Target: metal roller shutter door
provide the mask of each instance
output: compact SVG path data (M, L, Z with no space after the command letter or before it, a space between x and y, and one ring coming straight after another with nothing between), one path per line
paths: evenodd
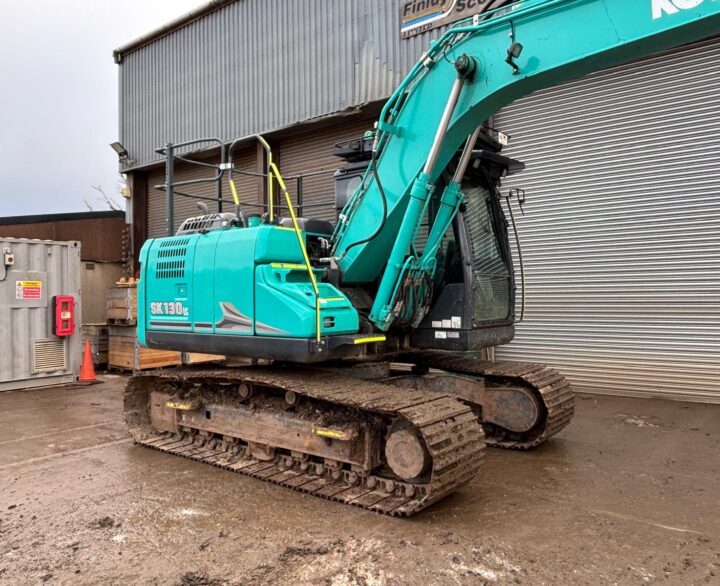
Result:
M337 118L328 122L327 126L283 139L279 146L280 172L286 177L327 170L327 173L303 179L303 216L328 220L334 223L336 219L334 193L334 184L333 171L346 163L332 154L333 146L339 142L363 136L366 131L372 129L375 119ZM289 181L288 188L295 202L296 190L295 181Z
M526 172L505 182L504 189L521 186L527 190L526 216L518 218L526 266L528 306L524 323L518 325L516 340L494 352L497 359L530 360L551 364L561 369L580 391L720 402L720 43L717 38L597 74L529 96L504 109L496 117L494 125L513 136L506 153L526 161Z

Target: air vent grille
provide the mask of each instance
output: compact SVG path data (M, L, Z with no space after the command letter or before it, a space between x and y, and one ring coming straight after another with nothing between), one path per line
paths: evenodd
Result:
M185 260L173 260L169 261L161 261L157 263L156 270L156 278L160 279L171 278L183 278L184 276Z
M160 248L167 248L172 247L185 246L189 244L190 240L189 238L180 238L182 239L175 238L165 240L160 243Z
M187 249L186 247L176 247L174 248L167 248L163 249L158 252L158 258L184 257L186 255Z
M157 255L158 260L155 268L157 279L175 279L184 278L185 274L185 261L187 254L190 238L172 238L161 242Z
M32 341L32 349L33 373L63 370L67 369L66 345L64 339L52 338L50 339L40 339Z

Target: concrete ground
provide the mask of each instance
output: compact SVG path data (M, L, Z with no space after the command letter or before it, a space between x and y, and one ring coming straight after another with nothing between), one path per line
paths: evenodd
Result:
M579 396L576 421L558 437L530 454L490 450L482 474L452 497L409 520L395 519L297 493L242 476L132 445L120 417L123 377L107 375L102 385L0 393L0 584L338 584L644 584L720 584L720 406L589 396Z

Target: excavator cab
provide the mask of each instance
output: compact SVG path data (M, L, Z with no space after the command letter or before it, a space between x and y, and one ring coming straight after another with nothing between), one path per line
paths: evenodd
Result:
M477 350L506 343L512 340L514 333L516 287L509 238L509 225L502 206L500 189L502 178L524 171L524 163L501 154L503 146L493 135L495 131L489 128L479 134L463 179L462 190L466 198L437 252L437 269L434 280L432 304L427 315L410 336L411 348L457 351ZM371 159L372 137L362 137L337 144L333 153L347 162L335 174L335 206L339 214L361 181ZM415 245L420 253L437 211L437 200L430 203ZM460 150L441 178L436 191L440 193L450 180L461 155Z

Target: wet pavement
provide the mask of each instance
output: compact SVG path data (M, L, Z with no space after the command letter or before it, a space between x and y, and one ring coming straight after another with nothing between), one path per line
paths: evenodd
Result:
M482 474L456 494L410 520L395 519L319 499L216 468L135 446L127 437L121 417L123 377L107 375L100 385L0 393L0 584L365 584L720 584L720 406L581 395L574 423L546 445L527 454L489 450Z

